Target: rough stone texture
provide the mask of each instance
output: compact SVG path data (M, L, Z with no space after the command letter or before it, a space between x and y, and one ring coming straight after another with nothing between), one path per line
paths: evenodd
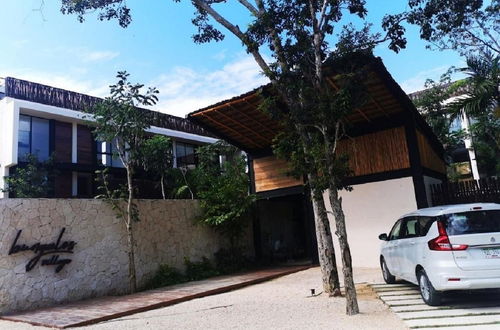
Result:
M92 297L127 293L128 286L128 266L126 229L122 220L117 218L110 206L101 200L81 199L5 199L0 201L0 313L29 309ZM142 221L135 224L136 254L136 265L139 286L143 285L155 272L160 264L166 264L181 269L184 265L184 258L189 257L193 262L205 257L212 259L215 252L222 247L222 239L211 229L194 223L199 212L199 202L190 200L140 200L138 203ZM60 254L60 258L68 258L73 260L58 273L55 273L56 266L42 266L40 261L29 273L25 269L27 262L36 255L30 251L7 255L19 229L23 230L17 243L30 246L36 243L47 244L55 242L62 228L67 228L61 241L73 241L77 243L72 254Z

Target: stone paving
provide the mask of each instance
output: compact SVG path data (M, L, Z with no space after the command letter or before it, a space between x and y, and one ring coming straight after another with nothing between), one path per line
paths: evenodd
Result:
M422 300L417 286L409 283L391 284L372 284L371 286L375 291L381 300L395 313L399 316L410 329L441 330L473 330L500 329L500 290L495 290L451 292L445 294L442 305L435 307L426 305Z
M23 322L31 324L55 328L64 328L87 325L128 315L171 305L197 298L229 291L253 284L262 282L309 268L311 266L292 266L255 271L241 274L217 277L201 281L191 282L173 286L147 291L125 296L111 296L71 303L59 306L1 316L0 319L17 322Z

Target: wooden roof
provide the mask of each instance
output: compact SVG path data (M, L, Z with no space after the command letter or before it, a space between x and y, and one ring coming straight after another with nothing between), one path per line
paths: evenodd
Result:
M259 108L259 104L262 100L261 92L271 85L266 85L239 96L218 103L191 113L187 117L214 134L251 154L260 150L270 148L273 139L280 129L279 123L273 120ZM385 67L380 59L373 56L364 56L370 68L366 85L368 92L368 99L363 106L357 109L346 118L347 123L354 127L361 125L366 126L376 120L385 119L390 122L398 115L414 116L424 133L429 136L439 150L443 149L430 128L421 117L411 101L406 94L394 80ZM326 78L333 89L337 89L333 77L334 71Z

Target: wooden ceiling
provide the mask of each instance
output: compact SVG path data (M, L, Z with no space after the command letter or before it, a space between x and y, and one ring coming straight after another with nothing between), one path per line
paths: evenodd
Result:
M257 89L231 99L216 104L189 114L188 118L221 138L250 153L269 148L275 135L280 131L280 125L258 107L263 98L260 94L261 89ZM396 113L416 111L411 102L387 71L380 58L370 57L370 71L366 85L369 96L364 105L356 110L346 118L346 122L352 126L362 124L366 125L377 119L384 118L390 120ZM333 89L337 89L333 77L329 76L327 80Z

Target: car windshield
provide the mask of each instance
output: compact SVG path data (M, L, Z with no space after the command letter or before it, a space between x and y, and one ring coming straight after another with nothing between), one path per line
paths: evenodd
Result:
M448 235L458 235L482 233L495 232L500 232L500 210L485 210L483 211L475 211L456 213L443 215L442 218Z

